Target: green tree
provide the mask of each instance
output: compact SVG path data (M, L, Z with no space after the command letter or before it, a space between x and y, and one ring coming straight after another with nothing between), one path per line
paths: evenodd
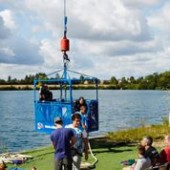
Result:
M132 76L129 78L130 82L130 83L135 84L136 82L135 78Z
M48 76L44 73L38 73L34 76L36 79L47 80L48 78Z
M115 76L112 76L110 80L110 84L117 85L118 83L118 81Z
M6 83L7 82L3 79L0 79L0 84L2 85Z
M11 83L11 80L12 78L9 74L7 82L10 83Z
M82 75L80 75L80 83L83 84L85 80L84 76Z

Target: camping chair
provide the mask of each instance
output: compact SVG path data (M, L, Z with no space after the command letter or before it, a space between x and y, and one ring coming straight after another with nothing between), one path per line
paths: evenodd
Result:
M170 170L170 163L166 163L162 165L161 165L148 168L145 170Z

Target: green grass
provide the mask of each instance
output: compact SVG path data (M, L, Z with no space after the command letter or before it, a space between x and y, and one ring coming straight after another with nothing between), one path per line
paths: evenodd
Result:
M154 140L156 140L163 139L165 135L170 133L170 126L168 124L167 119L163 118L163 123L160 125L156 125L144 126L137 128L133 128L125 130L123 130L116 132L111 132L107 134L108 141L109 140L113 142L123 142L127 143L132 142L139 142L142 138L144 136L148 136L148 135L152 136Z
M94 149L93 152L99 161L98 162L96 165L96 170L105 170L103 169L112 170L118 170L122 169L120 162L124 160L137 158L136 157L136 146L121 146L123 147L117 146L119 147L110 147L112 148L104 147L106 148L103 147L99 149ZM16 166L22 168L25 170L30 170L33 166L37 167L38 170L52 170L53 168L53 150L51 147L47 147L39 150L26 152L25 154L32 155L34 158L26 163L21 165L22 166ZM89 159L89 162L93 162L93 158L91 156ZM9 167L13 167L15 166L9 165L7 166Z
M107 136L103 138L99 138L91 140L90 141L93 152L99 161L96 165L96 170L121 170L122 168L120 162L124 160L133 159L137 158L136 149L137 142L141 140L143 136L147 135L151 135L154 139L154 141L163 139L164 135L170 133L170 128L166 120L164 120L162 125L154 125L147 127L142 127L134 129L125 130L117 132L113 132L109 133L108 134ZM31 167L35 166L39 170L53 170L53 157L54 151L52 147L45 147L47 148L43 148L36 150L32 150L24 153L33 156L33 159L32 159L25 163L20 166L21 167L25 170L30 170ZM93 158L91 157L90 156L89 162L93 162ZM10 168L13 165L9 165ZM159 147L158 150L160 149Z
M122 165L119 163L124 160L132 159L136 158L136 147L124 146L125 147L121 147L111 148L111 150L106 149L108 148L103 149L99 149L94 151L95 154L99 161L96 166L96 170L118 170L122 169Z
M41 170L48 170L53 169L53 148L51 147L46 147L44 148L34 150L26 151L28 152L23 152L23 154L30 155L34 158L32 159L30 159L25 163L19 166L16 166L22 168L25 170L30 170L32 166L33 168L34 166ZM8 167L11 168L9 167L14 167L14 165L9 164Z

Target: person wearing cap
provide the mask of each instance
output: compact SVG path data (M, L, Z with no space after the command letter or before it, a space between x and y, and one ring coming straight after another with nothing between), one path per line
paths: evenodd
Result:
M72 128L73 131L76 139L76 143L73 145L72 150L73 166L73 170L80 170L81 160L83 155L83 151L85 155L85 160L89 159L88 158L88 148L86 140L87 142L87 134L86 129L85 131L81 125L81 115L78 113L74 113L72 116L72 124L66 126L66 128Z
M72 170L72 161L71 148L74 144L75 143L75 139L73 131L71 129L63 128L62 125L62 119L60 117L56 117L54 121L55 124L57 129L53 131L51 135L51 139L53 146L55 150L54 157L54 170L62 170L62 167L64 167L64 170Z

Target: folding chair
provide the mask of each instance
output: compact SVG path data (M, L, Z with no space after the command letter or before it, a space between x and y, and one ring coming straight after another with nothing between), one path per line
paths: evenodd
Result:
M157 166L147 168L146 170L170 170L170 163L165 163L165 164Z

